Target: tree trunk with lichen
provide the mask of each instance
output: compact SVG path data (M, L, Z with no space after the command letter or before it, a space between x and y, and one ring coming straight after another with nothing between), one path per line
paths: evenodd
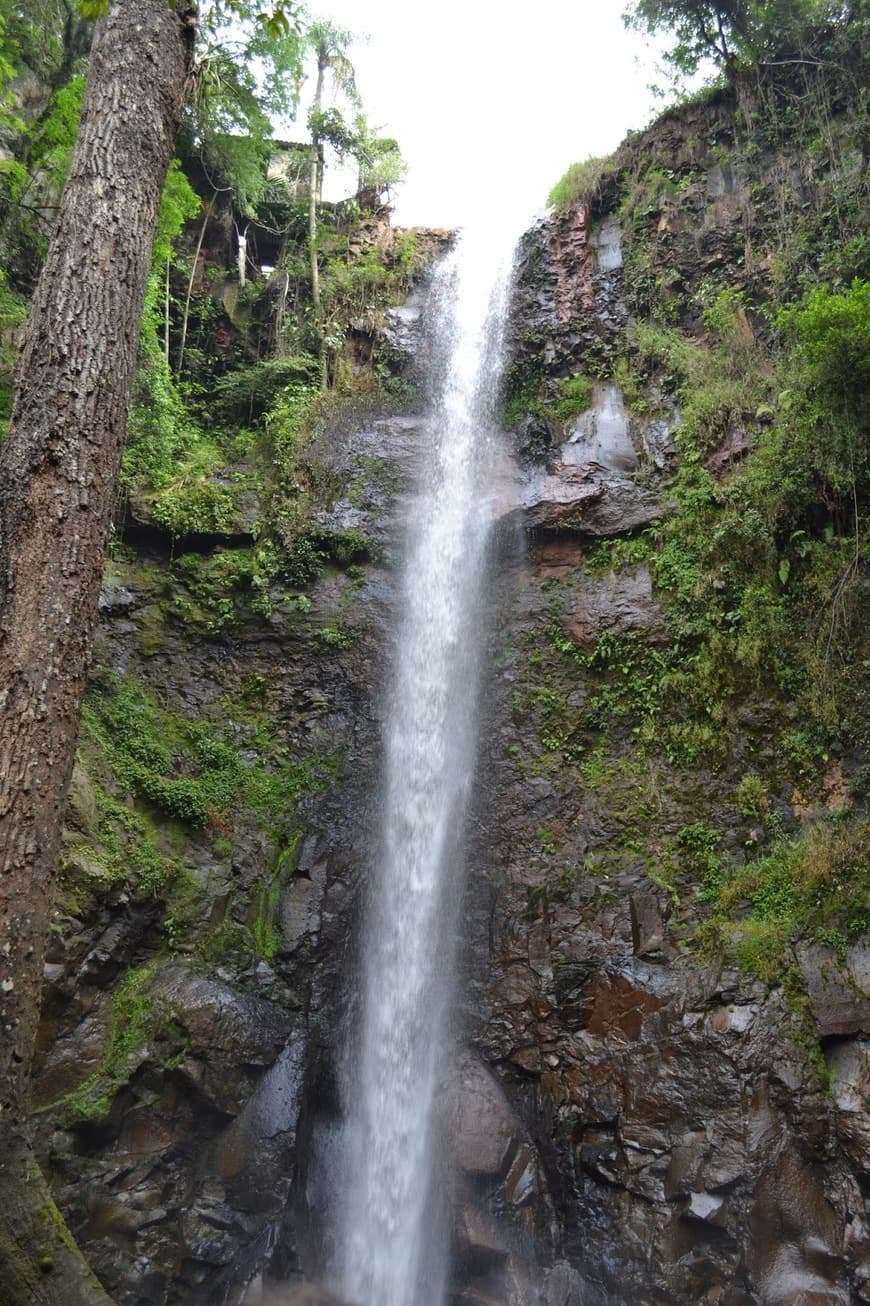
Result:
M191 10L162 0L115 0L95 34L82 122L55 230L33 301L19 365L10 431L0 451L0 1059L0 1297L10 1306L84 1306L108 1301L63 1224L30 1149L28 1134L29 1071L39 1014L44 956L56 886L62 824L89 661L136 358L142 309L161 192L179 121L192 47Z

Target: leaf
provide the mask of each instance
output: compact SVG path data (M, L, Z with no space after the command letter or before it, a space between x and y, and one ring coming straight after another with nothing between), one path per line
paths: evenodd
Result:
M779 561L778 573L780 581L784 587L789 579L790 571L790 563L788 559L784 557Z

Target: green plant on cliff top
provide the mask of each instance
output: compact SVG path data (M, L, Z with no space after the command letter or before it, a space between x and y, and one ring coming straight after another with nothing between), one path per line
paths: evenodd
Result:
M561 211L569 208L577 201L588 202L594 195L608 166L609 162L608 158L588 156L585 160L572 163L547 196L547 204Z
M677 85L711 65L733 83L740 73L764 62L775 62L778 57L793 58L795 49L807 53L814 29L824 27L826 23L842 21L842 8L822 0L633 0L623 14L625 25L653 36L664 34L672 41L663 55Z

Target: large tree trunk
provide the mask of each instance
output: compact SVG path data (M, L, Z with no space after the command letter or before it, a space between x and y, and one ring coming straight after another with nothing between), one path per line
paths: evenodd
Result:
M28 1077L39 1011L44 954L57 878L60 836L95 622L160 196L179 121L191 52L190 6L161 0L115 0L95 35L82 122L55 230L32 305L19 368L10 432L0 451L0 1014L0 1255L3 1301L71 1306L107 1300L86 1268L53 1208L27 1144Z

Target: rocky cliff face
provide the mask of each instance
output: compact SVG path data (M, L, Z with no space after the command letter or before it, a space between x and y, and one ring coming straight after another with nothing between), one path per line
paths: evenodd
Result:
M699 724L691 712L666 719L661 679L675 674L673 622L657 557L640 544L673 510L683 406L659 360L629 343L633 323L656 302L671 325L700 328L699 286L712 303L723 289L757 290L775 276L773 199L790 214L807 202L802 161L738 148L733 108L720 103L671 117L625 147L598 192L527 233L521 249L512 328L513 428L497 483L503 518L490 559L490 674L462 940L468 982L441 1091L454 1227L454 1301L468 1305L844 1303L870 1300L870 1241L865 1200L870 1180L870 951L855 933L790 932L779 971L728 947L708 924L723 883L837 809L861 810L852 785L863 755L848 732L815 767L782 744L801 726L788 692L756 680ZM320 1278L332 1201L328 1146L340 1111L336 1071L357 964L359 906L376 817L381 679L391 637L397 552L413 520L413 477L427 428L417 413L341 412L327 427L318 457L330 487L315 524L332 557L305 591L271 582L267 600L227 609L193 564L165 557L146 533L142 553L117 566L105 587L97 685L69 815L67 889L50 958L37 1096L43 1155L61 1207L100 1275L123 1306L271 1301L280 1283ZM720 478L740 462L769 418L760 405L714 425L705 464ZM420 351L413 301L391 328L394 365ZM761 320L748 299L737 324L760 340ZM736 929L758 909L749 889L736 906Z

